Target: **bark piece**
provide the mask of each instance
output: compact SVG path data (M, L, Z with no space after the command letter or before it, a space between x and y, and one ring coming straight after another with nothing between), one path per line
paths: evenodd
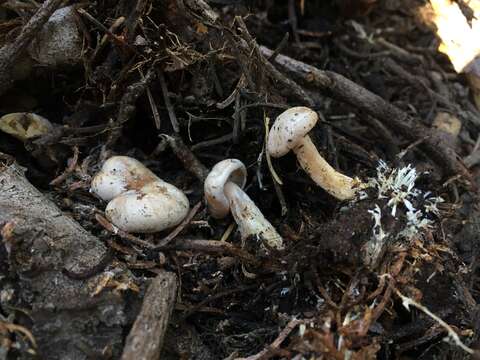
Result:
M99 284L106 259L109 255L107 248L100 241L63 213L25 178L22 168L10 161L3 161L6 157L0 155L0 227L4 247L7 251L10 273L14 279L11 284L16 290L13 306L27 310L30 320L25 320L23 325L31 330L38 345L37 351L41 358L69 360L99 358L106 352L118 355L121 350L122 340L122 327L125 323L124 304L122 295L107 288L94 297L93 293ZM86 273L93 276L75 278L69 275ZM95 275L91 269L99 269ZM119 268L110 270L119 273Z
M176 299L178 284L175 274L170 272L161 272L152 282L148 288L143 303L142 308L126 340L126 343L121 360L153 360L159 359L164 337L174 305Z

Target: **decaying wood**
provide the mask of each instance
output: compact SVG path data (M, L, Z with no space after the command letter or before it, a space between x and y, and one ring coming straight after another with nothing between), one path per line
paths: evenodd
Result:
M422 144L424 149L437 164L442 167L447 176L460 174L470 181L471 176L466 168L457 158L456 152L446 145L442 139L406 113L400 109L384 100L384 99L352 81L337 73L329 71L324 71L284 55L278 55L275 59L275 64L308 85L320 88L336 99L347 103L380 120L384 125L411 141L416 141L420 139L425 139ZM260 50L265 58L272 56L273 51L261 45Z
M2 47L0 50L0 96L11 87L14 81L12 72L12 68L22 55L24 51L53 13L61 4L64 0L46 0L36 13L32 17L23 28L21 32L15 41Z
M51 359L86 359L92 356L99 358L105 349L117 354L121 351L122 339L122 328L125 324L124 303L122 295L107 289L95 296L92 295L98 285L102 270L88 278L77 280L67 275L70 273L79 274L88 272L104 261L109 252L104 244L59 210L57 206L36 189L24 176L23 169L5 157L1 157L0 170L0 225L3 242L8 254L11 274L13 272L12 284L17 290L12 308L24 308L32 322L26 322L23 326L30 329L38 345L37 350L41 357ZM120 269L111 269L118 273Z
M165 271L159 274L151 283L147 290L141 310L126 340L126 343L121 360L150 360L159 359L164 337L174 305L176 298L178 285L175 273Z

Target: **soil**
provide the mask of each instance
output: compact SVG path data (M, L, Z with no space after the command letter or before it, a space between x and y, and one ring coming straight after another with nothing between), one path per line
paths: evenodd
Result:
M465 165L461 160L478 152L480 119L465 75L455 73L446 55L440 54L428 0L348 0L262 1L234 0L103 1L75 4L75 25L84 40L77 64L56 65L35 64L25 77L16 79L0 98L0 115L15 112L33 112L50 120L55 130L24 142L0 130L1 175L0 198L0 359L51 359L132 358L128 337L136 318L149 307L142 303L153 278L165 272L177 275L178 287L175 304L159 305L167 316L158 328L163 359L465 359L479 356L479 235L476 162ZM378 177L380 159L392 169L415 168L418 175L414 188L444 200L425 225L408 238L397 236L408 224L409 208L401 202L394 217L389 200L372 187L354 201L339 201L317 186L299 166L294 154L266 161L265 130L283 110L293 106L309 106L319 113L320 121L310 134L320 153L337 171L365 182ZM90 193L90 181L111 155L133 156L164 180L184 191L193 209L190 217L176 228L153 234L130 234L116 229L104 218L105 203ZM241 239L232 217L212 219L204 202L203 185L208 169L227 157L239 159L248 167L247 193L284 239L285 250L265 249L258 238ZM39 5L6 1L0 5L0 46L13 42ZM458 137L442 132L431 125L440 112L459 118L463 127ZM373 211L377 205L382 215L381 225L387 239L372 262L366 253L376 235ZM281 55L305 63L293 70L280 61ZM415 209L425 208L426 197L414 202ZM272 58L265 58L261 45L275 52ZM416 303L406 309L404 295ZM305 72L305 65L319 69L318 73Z

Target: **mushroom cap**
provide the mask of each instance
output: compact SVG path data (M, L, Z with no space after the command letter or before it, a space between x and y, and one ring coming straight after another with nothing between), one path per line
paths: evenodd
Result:
M43 117L34 113L20 112L18 113L12 113L4 115L0 119L0 130L22 141L25 141L34 137L40 136L52 131L53 130L53 126L50 121Z
M147 233L158 232L177 225L187 216L189 209L189 201L183 192L175 186L158 179L145 185L141 189L129 190L118 196L109 202L105 211L106 217L117 227L125 231L135 233Z
M267 152L273 157L279 157L283 156L296 147L299 141L305 137L316 124L318 120L318 116L316 112L307 107L293 107L280 114L276 119L269 133L267 145Z
M219 219L227 216L230 210L230 204L224 192L224 187L227 182L230 181L242 188L245 186L246 182L247 173L245 165L240 160L234 159L225 159L214 166L208 175L204 183L204 188L205 198L210 212L212 216Z
M133 158L125 156L114 156L105 161L99 173L93 179L91 185L91 192L106 201L110 201L115 197L128 190L136 189L140 189L146 184L160 179L140 162Z
M453 137L457 137L461 131L462 123L460 119L454 115L450 114L446 112L439 112L434 119L433 123L433 127L449 134Z

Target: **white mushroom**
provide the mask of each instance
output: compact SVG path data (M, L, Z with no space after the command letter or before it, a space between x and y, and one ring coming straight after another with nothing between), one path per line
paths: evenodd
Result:
M137 160L133 158L125 156L113 156L104 163L100 171L93 179L91 185L91 192L105 201L109 201L127 190L137 190L141 188L146 184L159 179L156 175Z
M159 179L147 184L139 189L126 191L113 199L109 202L105 211L107 219L119 228L127 232L140 233L149 233L161 231L179 224L187 215L189 210L189 201L182 191L174 186Z
M318 151L308 135L309 131L315 126L318 120L318 116L316 112L306 107L294 107L285 111L277 117L275 122L270 131L267 144L267 150L272 157L282 157L291 150L295 153L300 165L315 182L330 194L340 200L348 200L354 198L357 190L361 188L361 182L357 179L353 179L338 172L325 161Z
M183 192L174 186L160 179L140 162L135 159L124 156L115 156L108 159L103 165L101 171L92 179L91 191L105 201L109 201L105 213L108 220L122 230L135 233L148 233L161 231L178 224L187 216L189 209L189 201Z
M283 240L276 230L264 216L252 200L242 189L246 182L246 169L243 163L236 159L226 159L216 164L208 175L204 185L205 198L212 216L216 218L221 218L226 217L230 211L238 226L242 239L246 239L252 235L259 239L269 248L279 250L283 250Z

